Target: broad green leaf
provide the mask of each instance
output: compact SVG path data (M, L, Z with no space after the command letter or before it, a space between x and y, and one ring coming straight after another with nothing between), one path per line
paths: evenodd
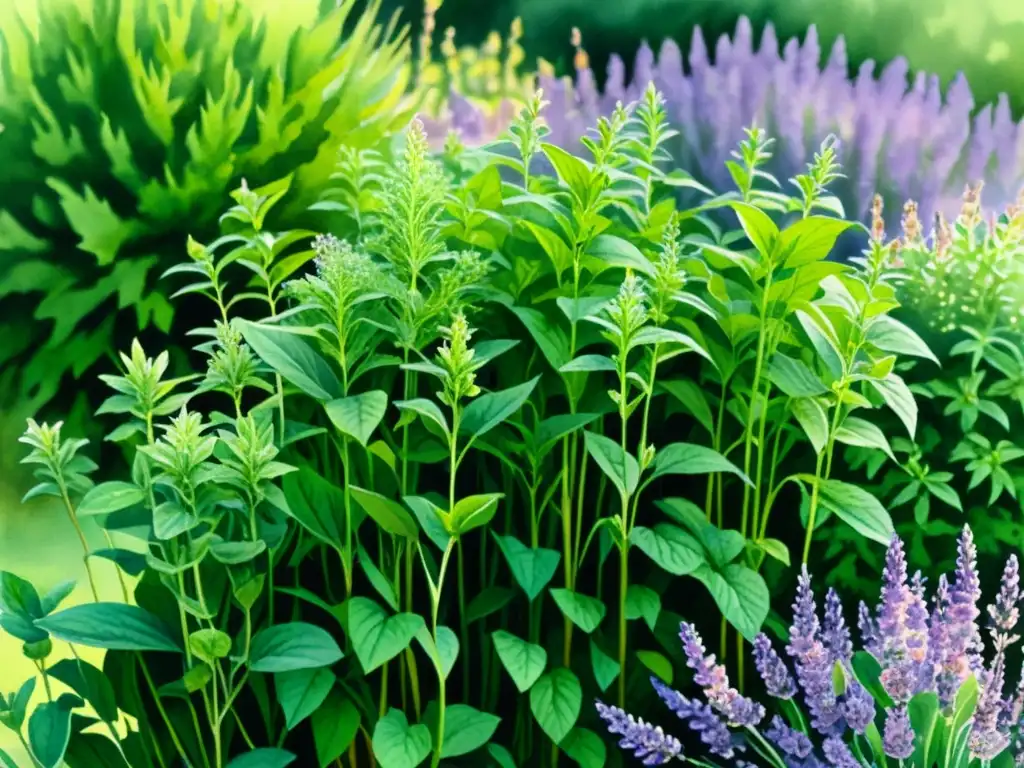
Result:
M614 362L605 355L589 354L576 357L568 363L560 368L559 372L564 373L583 372L606 371L612 371L616 370Z
M493 535L500 548L518 585L522 588L531 602L536 598L552 579L560 563L561 553L555 550L541 548L533 549L527 547L514 537Z
M350 698L338 688L333 688L322 705L313 712L311 722L319 767L326 768L345 753L357 734L361 718L359 710Z
M547 663L547 653L543 647L527 642L504 630L499 630L492 634L496 652L520 693L527 692L543 673Z
M139 576L147 567L145 558L143 554L131 550L115 548L106 549L95 550L90 553L90 557L96 557L113 562L125 573L133 577Z
M827 416L822 406L816 398L804 397L793 399L790 403L790 409L799 424L810 442L816 454L820 454L827 444L829 427Z
M524 307L511 307L513 311L523 324L552 368L557 371L569 362L571 355L568 336L562 329L548 319L544 314L537 310Z
M458 638L454 631L445 626L438 626L436 643L425 624L423 624L416 633L416 639L424 650L432 663L439 664L445 680L449 676L456 662L460 650L460 646Z
M765 261L772 257L780 233L778 228L768 215L758 208L746 203L734 202L730 205L736 213L747 238Z
M258 748L235 758L228 764L227 768L286 768L294 763L297 758L294 754L286 750L277 748Z
M828 389L820 379L803 361L789 357L782 353L776 353L772 358L768 367L768 376L771 382L787 396L796 398L805 397L813 397L827 393Z
M297 333L279 327L239 320L235 321L246 342L263 361L290 383L320 402L335 400L343 396L338 378L326 360Z
M692 573L704 563L703 549L700 543L689 534L676 526L666 523L659 523L653 529L637 525L630 534L630 541L665 571L677 576L683 576Z
M647 587L636 584L630 584L627 589L626 604L626 614L628 621L643 618L649 629L653 632L656 626L658 617L661 611L661 599L657 592Z
M941 716L938 696L932 692L921 692L912 697L907 706L908 712L915 736L915 752L912 765L933 766L938 745L934 739L938 730L937 726Z
M834 378L839 378L844 370L843 361L834 339L834 331L829 327L827 332L824 326L830 325L826 317L818 311L818 320L803 310L796 310L795 314L801 326L807 335L819 357L825 364L828 370Z
M552 164L559 178L577 196L582 200L590 185L591 170L588 163L554 144L542 143L541 149Z
M903 355L927 359L941 367L941 363L920 336L903 323L888 315L879 315L872 320L867 332L867 341L883 351Z
M839 442L848 445L882 450L885 454L895 462L897 460L884 434L881 429L867 421L858 417L848 416L836 432L835 439Z
M673 681L673 670L672 663L663 655L654 651L638 651L636 655L639 661L658 678L667 684L671 685Z
M375 390L369 392L336 399L325 404L326 413L336 428L345 435L354 439L365 448L372 434L384 417L387 407L388 398L386 392Z
M689 379L671 379L663 382L658 382L658 385L676 399L707 431L709 435L714 435L714 415L702 389L697 383Z
M487 749L488 753L497 764L499 768L517 768L514 760L506 748L498 744L492 742L487 745Z
M904 424L911 438L915 437L918 414L918 407L913 394L902 378L895 374L891 373L884 379L878 380L871 380L870 383L884 400L886 404Z
M254 541L219 541L210 545L210 555L220 564L237 565L250 562L263 553L266 549L266 543L262 540Z
M650 480L666 475L690 475L711 474L719 472L727 472L735 475L749 485L753 484L740 469L714 449L694 444L684 443L673 443L657 451Z
M584 632L591 633L599 626L606 613L606 609L603 603L598 599L563 588L550 589L551 595L564 615Z
M595 733L587 729L578 727L572 729L559 746L574 761L582 768L604 768L607 758L607 752L603 740Z
M604 693L620 673L620 667L618 662L603 651L591 636L589 645L592 671L598 687Z
M364 673L368 674L405 650L424 624L423 618L415 614L405 613L389 616L383 608L373 601L366 598L356 597L348 601L348 632Z
M114 512L142 503L146 497L145 491L134 484L117 481L112 481L99 484L90 489L82 499L76 511L77 515L81 517L106 514Z
M518 411L529 397L541 377L538 376L522 384L503 390L484 394L472 400L464 410L459 426L462 433L469 434L472 439L480 437L503 422Z
M442 551L446 548L451 538L445 523L447 516L445 512L425 497L410 496L403 499L406 504L412 511L422 529L429 539Z
M865 537L884 545L889 545L895 532L890 515L875 496L858 486L832 479L820 480L819 491L819 500L822 505ZM801 479L809 483L813 482L813 476L802 475Z
M487 525L493 518L496 513L499 500L503 498L503 494L494 493L470 496L459 500L452 511L450 518L451 533L456 536L461 536L473 529Z
M373 520L384 530L392 535L404 537L413 540L419 536L419 529L409 512L400 504L380 494L359 487L351 486L350 491L351 497L364 511Z
M480 591L471 601L467 609L467 623L472 623L504 609L515 597L516 593L513 589L500 586L489 586Z
M302 669L274 674L274 682L277 699L286 718L286 727L290 732L300 723L315 712L325 701L336 681L334 673L324 667L314 669Z
M576 414L561 414L547 418L536 428L535 443L539 455L543 456L564 437L580 429L600 417L597 413L578 413Z
M602 234L594 238L587 247L586 254L604 264L614 267L629 269L649 277L654 277L655 273L654 265L643 254L639 249L627 240L610 234Z
M71 729L71 710L59 701L43 703L37 706L29 719L28 728L29 743L33 753L42 768L55 768L61 763L68 745Z
M482 747L490 740L500 723L501 717L486 713L464 704L451 704L446 707L443 745L441 751L441 758L453 758L468 754Z
M433 401L421 398L404 401L397 401L393 404L400 410L415 413L437 426L445 436L450 436L450 429L446 418L438 406Z
M222 631L214 628L202 628L191 633L188 639L188 646L192 653L201 660L210 663L228 656L231 650L232 645L230 637Z
M633 456L623 451L619 443L607 437L589 431L584 433L586 447L589 453L623 496L631 495L636 489L639 481L639 465Z
M800 267L823 260L828 256L840 235L854 225L852 221L817 215L812 215L798 220L781 232L778 241L779 257L787 269Z
M327 631L318 626L302 622L294 621L290 623L270 626L258 632L253 638L250 649L249 668L255 672L277 673L329 667L344 657L336 641Z
M761 548L767 555L780 562L787 567L791 565L790 554L788 548L782 541L770 538L766 538L756 542L757 546Z
M162 541L168 541L198 526L201 521L189 512L180 504L176 501L168 501L158 505L153 511L153 532L155 537Z
M725 618L751 643L761 629L768 614L770 599L768 588L761 575L744 565L734 564L727 566L719 572L705 565L695 571L693 575L705 584Z
M373 753L382 768L416 768L430 755L432 744L432 736L427 726L422 724L410 725L404 712L393 708L382 718L377 723L372 737Z
M579 718L582 702L582 692L579 680L569 669L559 667L539 678L530 691L530 702L531 710L537 722L552 741L559 743L567 736Z
M182 652L174 633L159 618L140 607L121 603L100 602L74 606L36 621L37 626L59 639L69 643L110 650Z
M129 768L133 765L138 766L149 765L131 753L126 744L122 744L130 760L135 757L135 762L129 763L115 742L105 733L82 732L73 730L64 757L64 764L70 768ZM0 755L0 764L8 768L19 768L13 761L5 764Z
M345 517L345 499L343 490L321 476L309 467L303 466L296 472L286 475L283 480L284 495L287 500L288 514L317 539L337 549L344 539Z
M10 572L0 570L0 612L17 615L31 621L43 615L42 604L37 591L30 582Z
M77 659L63 659L47 669L47 674L52 678L62 682L91 705L102 720L106 722L116 722L118 718L118 710L113 687L110 680L100 669L85 661Z
M547 228L521 218L522 225L524 224L536 240L550 260L558 277L573 265L573 252L560 235Z

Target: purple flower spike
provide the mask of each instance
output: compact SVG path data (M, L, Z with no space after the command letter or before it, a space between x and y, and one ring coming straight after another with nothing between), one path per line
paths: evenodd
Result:
M858 681L854 680L849 683L844 695L843 706L843 714L849 727L857 734L863 734L874 719L876 709L874 697Z
M765 685L769 695L784 700L790 699L796 694L796 685L784 661L773 648L770 640L764 633L760 633L755 639L753 646L753 652L755 665Z
M782 718L777 715L772 718L770 726L763 734L788 757L803 759L807 758L812 752L813 746L809 738L801 732L786 725Z
M831 737L826 739L823 745L823 753L825 758L833 768L861 768L861 764L853 755L848 745L840 737Z
M711 705L727 719L730 724L742 726L756 726L765 716L765 708L751 699L741 696L738 691L730 686L725 666L717 664L713 654L706 654L701 638L693 625L685 622L680 625L680 636L688 665L694 672L694 682L702 687Z
M905 707L897 707L888 711L884 727L883 740L883 748L887 756L897 759L907 759L914 753L914 734L909 716Z
M924 602L915 589L908 586L906 560L902 540L894 536L887 552L880 606L877 620L879 660L883 668L881 681L887 692L897 703L905 703L922 688L922 683L931 678L927 668L928 650L928 613Z
M798 657L807 651L817 640L819 625L816 604L810 582L810 576L804 564L801 574L798 579L797 594L793 607L794 617L790 632L790 643L786 650L791 656Z
M981 593L977 567L977 555L971 531L966 525L959 541L957 565L952 586L944 577L940 578L931 620L930 634L938 648L931 654L935 669L937 693L943 706L951 705L962 683L970 674L982 672L980 654L982 643L977 621L980 612L977 606Z
M601 718L606 722L609 732L620 736L619 747L634 752L635 756L642 759L644 765L653 766L662 765L674 759L683 760L682 746L678 739L665 734L660 727L655 727L646 723L641 719L636 719L619 708L607 706L597 701L596 707Z
M688 698L663 683L659 679L652 677L651 682L658 695L670 710L687 723L690 729L700 734L701 740L712 754L728 759L732 759L735 750L732 737L727 727L715 713L710 706Z
M1011 554L1006 563L1001 580L1000 591L994 604L989 606L988 610L993 628L1004 633L1011 633L1017 625L1019 618L1019 610L1017 606L1020 599L1020 589L1019 566L1017 557Z
M833 660L845 664L849 663L853 654L853 647L849 629L846 624L840 599L835 590L830 588L826 595L824 620L822 632L822 639Z

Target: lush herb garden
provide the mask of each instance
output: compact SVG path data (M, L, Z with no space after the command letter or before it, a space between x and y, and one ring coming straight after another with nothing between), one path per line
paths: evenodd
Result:
M81 537L92 602L64 607L74 584L37 585L0 570L0 628L20 642L39 674L0 697L0 723L15 732L32 767L267 768L279 766L608 765L686 761L703 766L1014 766L1024 758L1019 732L1024 689L1013 684L1019 593L1019 433L1024 412L1024 347L1020 333L1024 207L1012 204L999 216L983 211L980 185L967 188L955 217L926 223L908 201L898 232L887 232L883 199L876 196L863 225L834 191L845 190L844 144L828 134L791 178L775 178L776 144L763 128L748 127L725 166L728 178L712 190L673 160L681 141L656 83L607 111L571 149L551 142L543 91L528 96L499 141L468 148L454 135L435 153L420 119L405 124L404 80L360 81L367 50L393 33L373 26L372 8L339 54L326 41L343 27L347 4L315 35L292 44L291 67L355 79L318 119L312 89L280 101L276 134L262 109L261 162L218 144L241 168L270 169L277 139L304 135L289 113L328 130L291 172L232 188L219 216L167 220L160 258L127 259L122 229L101 229L55 185L71 227L114 262L164 268L154 296L169 295L189 324L176 347L135 339L110 363L99 360L113 325L93 340L104 398L95 413L105 435L89 442L60 423L27 422L21 454L38 479L26 497L53 496ZM156 195L119 153L110 157L115 180ZM201 177L198 164L182 178L227 189L236 171ZM19 229L36 270L51 246ZM81 531L86 517L100 523L107 546L92 549ZM116 569L121 590L101 593L94 572ZM108 150L132 146L106 125L96 139ZM78 657L80 647L106 649L101 670ZM404 62L404 37L374 54ZM840 237L858 245L860 256L837 258ZM829 586L820 612L809 575ZM193 152L205 144L194 131L181 141ZM360 123L347 111L370 95ZM72 658L53 661L56 644L69 646ZM661 731L669 711L685 722Z

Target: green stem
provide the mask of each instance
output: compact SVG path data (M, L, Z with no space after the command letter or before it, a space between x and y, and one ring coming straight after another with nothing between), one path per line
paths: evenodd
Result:
M771 271L769 271L763 291L760 309L760 326L759 330L754 375L750 390L750 399L744 441L744 460L743 471L748 478L750 473L752 457L755 416L764 362L767 331L766 326L766 317L768 309L768 297L772 281ZM744 484L744 489L741 524L741 533L746 539L748 528L751 490L749 485ZM763 450L760 445L759 451Z
M618 628L618 657L619 664L618 687L618 700L620 709L625 707L626 681L627 629L626 606L626 598L628 590L628 557L629 551L628 540L620 545L620 566Z
M469 703L471 670L470 663L468 625L466 613L466 596L464 567L464 550L461 538L458 537L456 546L457 550L457 587L459 606L460 636L463 674L462 697L464 702Z
M44 768L40 762L35 756L23 735L21 729L17 729L16 731L18 739L26 753L31 760L34 767L37 768Z
M341 441L341 449L343 484L343 498L345 521L345 553L343 561L346 593L346 600L352 596L354 559L353 554L353 537L351 507L351 476L349 462L348 437L342 434Z
M802 562L805 566L808 562L811 543L815 526L818 501L819 487L819 482L822 471L824 459L824 450L818 454L809 509L808 519L802 558Z
M67 488L62 476L58 476L58 485L66 511L79 539L83 552L83 561L92 593L95 603L100 600L96 583L89 558L90 552L89 546L68 493Z
M164 707L146 662L142 654L137 652L137 657L147 685L159 715L162 719L177 753L181 759L186 765L190 762L189 757L181 742L173 725Z
M431 763L431 768L439 768L443 748L446 707L446 680L441 659L437 647L437 628L438 616L444 581L455 539L449 541L442 558L436 589L433 598L431 612L431 634L434 641L434 663L438 678L438 716L435 743L436 744Z

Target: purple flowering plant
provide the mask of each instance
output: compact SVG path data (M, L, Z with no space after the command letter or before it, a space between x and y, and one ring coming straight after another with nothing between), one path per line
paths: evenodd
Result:
M974 536L966 525L959 538L955 571L940 577L930 595L920 571L910 576L903 541L894 535L886 553L880 596L874 609L860 602L857 620L859 646L835 590L829 588L822 607L817 600L806 566L799 579L787 643L777 646L762 632L753 642L754 661L772 708L740 693L730 682L724 666L707 652L694 626L684 622L680 628L684 656L705 701L686 696L655 677L651 680L660 700L687 725L699 745L687 750L678 738L617 708L598 702L597 711L621 747L651 766L683 761L702 766L765 765L774 768L847 768L897 765L906 768L1020 765L1024 757L1024 742L1017 736L1024 703L1024 681L1014 688L1007 686L1007 653L1017 642L1020 594L1019 563L1015 554L1007 558L996 597L984 614L979 606L981 592Z

